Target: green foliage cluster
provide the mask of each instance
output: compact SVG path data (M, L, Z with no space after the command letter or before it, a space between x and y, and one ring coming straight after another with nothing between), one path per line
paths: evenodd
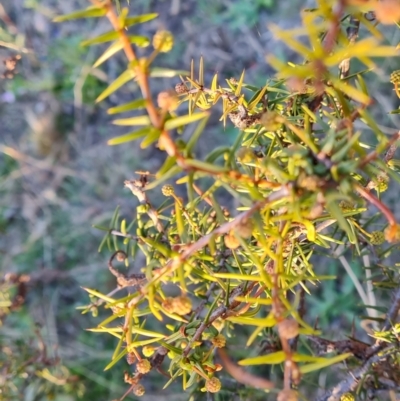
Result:
M383 200L383 193L399 181L394 156L399 133L388 137L374 120L368 78L376 67L377 58L399 56L396 46L385 45L378 21L387 22L387 4L320 0L315 8L302 12L303 27L288 30L271 27L275 35L305 60L299 64L286 64L271 56L267 61L279 72L260 88L246 82L245 76L223 80L216 74L208 84L204 77L204 62L201 57L197 71L193 62L189 72L170 70L154 66L157 55L171 50L174 39L169 31L157 31L152 39L133 34L135 26L155 18L155 14L129 16L125 7L118 14L111 1L94 1L91 7L56 19L62 21L80 18L109 18L113 29L82 44L88 46L111 42L95 64L96 68L120 51L124 52L128 61L126 70L97 97L100 102L133 79L142 92L134 101L107 110L112 115L146 109L135 116L113 120L116 125L133 127L132 131L109 140L110 145L131 146L131 141L140 139L142 148L156 145L167 154L158 172L138 172L138 177L124 181L138 202L135 219L121 216L118 207L108 227L97 227L106 232L99 250L107 247L112 254L109 261L110 272L116 277L117 287L109 294L86 287L91 300L82 312L108 314L92 331L116 337L116 348L106 370L129 363L133 368L123 376L129 392L139 396L145 393L145 376L154 370L167 375L163 388L178 380L194 400L202 392L221 394L231 399L242 391L222 381L227 372L239 383L276 395L278 400L310 399L312 393L303 387L304 379L325 368L338 373L336 366L346 360L349 379L338 383L317 400L352 398L352 393L368 398L379 390L398 391L400 384L398 329L394 324L400 305L399 275L391 257L397 250L400 228L393 213ZM324 274L323 262L337 256L356 286L373 326L369 344L353 337L335 342L324 338L328 333L307 314L308 299L335 276ZM222 103L222 124L233 124L239 130L233 145L214 148L201 160L196 157L196 147L206 126L209 110ZM350 252L364 264L367 284L397 289L391 306L378 315L379 305L373 305L347 261L345 252ZM265 352L258 356L249 355L234 363L231 350L238 347L237 333L247 333L247 348L266 340ZM181 76L175 90L160 92L154 102L149 83L155 78ZM146 260L140 273L128 275L114 265L117 261L127 266L135 260ZM251 374L248 365L269 365L269 378ZM151 42L153 49L144 57L138 57L137 47L148 48ZM350 71L352 59L358 60L365 69ZM178 137L191 129L190 138ZM121 289L129 290L124 296L118 295ZM358 38L360 27L365 33ZM391 82L397 87L396 75Z

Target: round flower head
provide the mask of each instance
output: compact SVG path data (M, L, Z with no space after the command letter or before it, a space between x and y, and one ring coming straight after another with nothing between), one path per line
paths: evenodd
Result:
M138 373L144 374L148 373L151 369L151 365L149 360L145 359L141 359L143 360L137 362L136 367Z
M172 49L174 42L174 38L171 32L163 30L159 30L161 31L157 31L153 38L153 45L154 49L164 53L168 52Z
M215 377L213 377L206 381L205 387L208 392L212 393L216 393L220 391L221 387L221 383L219 379Z

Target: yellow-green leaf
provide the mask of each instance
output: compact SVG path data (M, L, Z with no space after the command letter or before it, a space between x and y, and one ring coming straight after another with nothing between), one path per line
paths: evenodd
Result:
M134 327L136 326L132 327L132 333L135 334L144 335L142 336L157 338L163 338L167 337L163 334L148 330L144 329L140 327Z
M369 96L345 82L330 75L330 79L334 87L338 89L351 98L364 104L369 104L370 100Z
M295 39L291 31L286 31L282 30L272 23L269 27L273 34L277 37L283 40L286 45L294 50L300 54L305 58L309 59L313 59L313 51L300 42Z
M337 220L339 227L343 229L346 233L350 242L354 244L355 242L355 237L353 232L348 222L344 216L341 210L334 200L330 198L329 194L326 198L326 205L328 210L333 218Z
M101 43L115 40L119 38L118 32L112 31L105 33L98 36L81 42L81 46L88 46Z
M166 121L165 125L165 129L169 130L174 129L181 126L187 125L194 122L204 118L208 117L209 113L207 112L202 112L198 113L194 113L194 114L177 117Z
M132 25L146 22L154 19L158 17L158 14L156 13L151 13L149 14L144 14L142 15L129 17L125 18L125 22L123 26L128 27Z
M399 51L393 46L379 46L375 38L370 37L355 43L350 46L335 52L329 56L324 59L324 64L328 66L333 66L339 63L343 60L350 57L356 57L360 58L367 57L394 57L399 55Z
M116 41L110 45L104 52L96 61L93 66L95 68L99 66L123 48L123 45L121 41ZM135 43L137 46L144 47L148 46L149 42L148 38L140 36L129 36L130 43Z
M115 302L115 299L112 298L97 291L86 287L81 287L90 294L95 296L107 302Z
M214 273L213 275L214 277L228 279L233 280L237 280L242 281L240 280L253 281L262 281L262 278L259 276L246 274L236 273L230 273L226 272L228 273Z
M55 22L60 22L77 19L82 18L86 18L101 17L106 15L106 11L105 8L100 8L96 6L91 6L86 9L77 11L69 14L56 17L52 20Z
M126 348L122 350L120 354L115 357L104 369L104 371L108 370L109 369L113 366L127 354L128 352L127 348Z
M182 75L187 75L189 71L181 70L173 70L173 69L154 67L156 68L151 69L149 75L154 78L169 78Z
M143 340L135 341L130 343L130 347L139 347L150 344L156 342L160 341L159 338L151 338L153 339Z
M89 46L106 42L117 40L119 37L118 33L114 31L111 31L104 34L98 36L94 38L86 40L81 43L82 46ZM138 35L133 35L135 36L129 36L129 39L130 43L134 43L137 45L141 47L145 47L149 45L150 41L147 37Z
M307 355L296 353L295 352L292 356L292 359L296 362L322 362L326 360L326 358L313 356L311 355Z
M184 162L187 166L192 167L201 171L212 173L224 173L229 172L227 168L221 166L217 166L212 164L193 159L188 159Z
M96 61L93 65L94 68L97 68L99 66L123 48L123 45L121 41L117 41L113 43L112 43Z
M261 100L264 96L266 91L267 91L268 86L266 84L261 90L257 92L255 96L250 102L248 108L249 110L253 110Z
M211 90L212 92L216 92L216 91L218 87L217 80L218 82L218 73L216 73L213 78L212 81L211 86Z
M237 316L228 317L226 320L231 321L229 322L245 325L251 325L261 327L272 327L276 324L276 320L274 316L270 315L265 318L249 318Z
M118 77L100 94L96 100L96 104L97 103L103 100L109 96L125 84L134 78L135 78L135 73L130 69L129 69L125 71Z
M140 145L141 148L143 149L147 147L156 141L157 141L160 136L160 131L156 129L152 129L150 133L144 138Z
M184 222L181 208L177 201L176 203L175 201L175 211L176 223L179 236L180 237L182 242L186 242L185 241L187 237Z
M146 184L146 189L149 190L155 188L162 183L166 181L175 175L179 174L182 170L183 169L179 166L175 165L176 166L171 167L169 171L168 171L164 174L160 175L162 174L157 173L157 179L151 182L147 185Z
M346 359L353 355L350 353L346 353L332 358L326 358L322 361L315 362L301 366L299 368L301 373L304 374L330 366L337 363L341 362Z
M245 74L245 70L243 70L243 71L240 78L235 91L235 96L239 97L241 92L242 87Z
M316 231L314 225L308 220L302 220L301 224L302 223L306 228L307 232L307 239L312 242L315 242L316 238Z
M107 142L108 145L116 145L135 140L139 138L147 135L153 131L155 129L152 127L145 127L136 131L116 137L109 140Z
M258 365L269 364L269 365L274 364L279 364L285 361L285 355L284 351L279 351L268 354L251 358L247 358L242 360L238 362L239 365L244 366Z
M143 115L141 116L137 116L128 118L120 119L113 120L112 122L114 125L125 126L133 126L144 125L148 125L151 123L150 119L147 115Z
M111 115L125 112L137 109L141 109L145 108L146 104L146 103L145 99L139 99L123 104L119 106L113 107L107 110L107 113Z

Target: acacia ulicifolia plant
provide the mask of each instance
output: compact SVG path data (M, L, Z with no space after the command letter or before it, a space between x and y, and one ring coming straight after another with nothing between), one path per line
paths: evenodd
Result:
M206 84L202 57L196 75L193 61L189 73L154 67L158 54L172 49L174 38L169 31L157 31L152 39L133 34L136 25L156 18L155 14L130 16L126 7L118 14L112 2L95 0L90 8L56 19L63 21L76 18L108 18L113 30L83 43L89 45L112 42L95 63L96 68L121 50L127 58L126 70L97 98L103 100L133 79L141 93L133 93L131 102L109 109L110 115L143 109L145 113L115 120L114 124L141 128L109 140L108 145L137 146L135 141L142 137L141 147L156 146L165 152L165 161L159 171L139 172L137 178L127 177L125 185L137 199L136 218L130 222L116 210L104 237L99 249L107 245L110 252L109 270L117 279L116 289L108 295L86 287L92 301L83 311L111 313L91 331L108 333L116 337L117 345L108 369L117 365L126 370L125 358L131 369L124 377L129 386L123 398L131 392L139 396L145 392L141 378L155 370L166 376L164 388L179 379L194 400L198 390L211 393L225 392L231 397L238 392L236 387L221 385L221 378L228 374L248 388L256 388L281 401L313 398L312 390L301 381L303 377L329 367L332 387L315 396L317 400L351 399L357 393L375 396L381 390L398 391L400 387L397 313L400 306L399 276L390 259L400 238L400 227L390 207L385 202L385 192L400 181L395 156L399 133L385 134L374 118L373 86L369 85L381 58L398 57L397 47L385 44L380 27L384 24L395 24L400 17L400 6L393 1L319 0L313 9L301 11L303 26L291 30L269 27L277 37L305 59L301 64L287 63L268 55L267 60L278 72L260 88L246 83L244 71L238 78L228 78L222 83L216 73ZM375 322L368 343L359 341L353 336L340 341L326 340L328 327L317 327L314 316L307 315L307 303L327 281L335 278L326 274L322 261L338 257L338 276L342 264L353 281L369 316ZM221 125L233 123L238 130L233 145L214 148L201 160L195 158L195 149L207 124L208 110L220 102L222 106ZM373 301L345 258L349 250L365 267L367 288L372 294L381 281L395 292L385 315L377 315ZM174 90L155 93L149 87L156 77L181 77ZM131 265L136 259L139 251L147 260L138 273L127 275L113 265L116 261ZM243 365L279 365L282 369L271 369L268 378L251 374ZM151 44L152 48L147 57L139 57L136 48ZM175 129L181 133L194 124L190 137L175 138ZM254 344L268 343L261 355L256 356ZM234 361L246 346L251 357ZM397 92L398 72L390 75ZM167 292L167 282L176 289L174 296ZM334 352L329 358L320 355Z

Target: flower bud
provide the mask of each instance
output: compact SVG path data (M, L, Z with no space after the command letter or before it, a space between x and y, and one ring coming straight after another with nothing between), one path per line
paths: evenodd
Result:
M174 42L174 38L171 32L163 30L159 30L161 31L157 31L153 38L153 45L154 49L159 51L162 52L168 52L172 49Z
M260 120L261 125L262 125L269 131L276 131L280 128L282 124L282 120L281 116L277 113L273 111L268 111L264 113L263 113Z
M171 185L167 184L163 186L161 192L162 190L162 194L167 197L172 196L174 193L174 187Z
M288 339L286 340L291 339L295 337L299 334L299 327L298 322L292 319L286 319L284 320L278 324L278 332L280 337L283 338Z
M163 110L168 111L175 111L178 106L179 102L175 92L173 91L163 91L158 94L157 101L158 106Z
M155 350L156 349L152 346L150 345L146 345L142 347L142 352L145 357L150 357L154 354Z
M372 233L371 231L370 243L373 245L380 245L384 243L385 241L385 236L383 232L381 231L373 231Z
M224 236L224 242L227 248L231 249L235 249L239 247L240 245L240 243L233 233L230 233Z
M226 343L226 339L224 335L220 334L217 335L217 336L212 339L211 338L211 342L214 346L218 348L222 348L225 347Z

